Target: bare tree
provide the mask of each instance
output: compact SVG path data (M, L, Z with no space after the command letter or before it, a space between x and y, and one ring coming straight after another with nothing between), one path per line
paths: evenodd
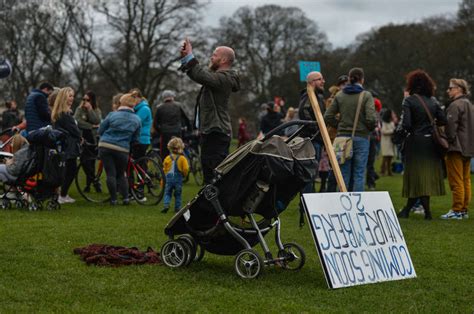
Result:
M92 55L101 71L110 81L117 90L122 91L138 86L149 99L156 99L165 78L170 74L170 69L178 57L177 48L186 31L193 29L187 34L199 33L199 10L204 6L195 0L180 0L176 1L166 0L124 0L119 4L106 1L94 6L94 12L98 15L96 20L106 20L108 27L103 30L101 40L88 40L93 32L98 32L97 25L92 25L88 28L77 28L81 35L81 47L87 49ZM104 29L103 24L99 26Z
M69 65L69 70L71 75L71 79L76 83L76 94L82 95L93 81L97 79L97 65L93 56L89 50L82 48L92 45L95 39L89 25L93 25L92 11L86 6L78 6L74 3L69 2L67 6L67 11L73 16L70 34L70 43L68 47Z
M222 18L218 34L219 41L229 44L235 49L238 57L240 68L247 77L250 89L254 92L257 99L267 100L278 93L286 83L279 83L277 79L291 73L297 78L298 69L297 62L305 57L319 53L329 46L325 35L319 31L317 25L306 17L300 9L291 7L285 8L275 5L264 5L253 10L248 7L241 7L231 18Z
M242 82L244 87L243 92L248 94L240 98L246 100L246 103L241 104L233 110L233 120L244 112L248 113L247 120L252 121L256 115L257 104L271 100L275 96L284 96L292 102L297 104L300 88L298 70L298 60L307 60L316 55L323 53L329 46L325 35L319 31L316 23L309 19L300 9L291 7L282 7L275 5L267 5L255 8L246 7L239 8L231 17L221 18L219 27L214 33L219 45L227 45L235 49Z
M55 5L54 10L35 2L16 3L1 9L0 30L0 40L2 44L2 53L13 63L13 73L7 84L8 93L21 104L31 88L36 86L41 80L46 79L58 84L62 82L63 65L68 43L68 33L70 29L70 16L65 9L65 2L61 1Z

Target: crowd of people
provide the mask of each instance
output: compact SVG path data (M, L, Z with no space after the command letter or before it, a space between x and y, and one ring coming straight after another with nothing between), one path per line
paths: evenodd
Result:
M213 181L213 169L228 155L231 137L230 115L228 111L230 94L240 89L239 76L231 68L236 55L230 47L217 47L212 55L209 67L201 66L193 54L190 40L186 41L181 47L182 63L181 71L186 72L191 79L202 86L195 109L194 127L190 122L189 115L181 104L175 101L175 91L165 90L161 95L162 103L157 106L153 117L152 108L139 89L135 88L125 93L113 96L111 112L103 118L94 91L87 91L74 112L72 108L75 97L74 90L70 87L57 88L47 82L43 82L29 94L25 102L25 115L21 116L14 101L7 102L2 122L2 129L11 129L15 131L22 131L24 135L49 125L67 134L65 145L65 179L62 183L58 200L60 204L76 202L69 195L69 189L77 171L77 163L79 157L87 175L85 191L92 189L102 193L101 182L97 181L94 175L95 167L94 155L102 160L106 174L106 183L112 205L118 204L118 194L122 195L122 202L125 206L130 203L128 181L125 175L130 154L135 160L144 156L151 145L158 149L162 157L166 179L163 214L168 211L173 191L175 199L175 211L181 206L181 194L183 179L189 173L189 163L183 156L184 141L180 138L191 133L193 127L200 131L201 159L205 184ZM5 169L4 182L16 178L7 172L13 168L8 165ZM22 161L20 154L15 154L9 163Z
M75 201L67 194L77 169L77 158L82 158L86 172L94 173L94 161L83 156L94 154L97 147L99 157L103 162L107 177L106 182L112 205L118 204L118 193L122 194L122 204L129 204L128 181L125 174L129 155L139 158L144 156L151 145L158 148L163 159L167 182L162 213L169 211L171 198L174 191L175 211L180 208L183 179L189 171L189 164L183 156L183 131L197 129L200 137L201 160L205 184L213 183L213 170L228 154L231 140L230 95L240 90L240 79L233 67L235 54L231 47L220 46L214 50L208 66L201 65L193 53L191 42L187 38L180 47L181 69L193 81L201 86L192 119L184 107L175 100L176 92L165 90L161 95L162 102L153 113L148 101L137 87L112 99L112 112L103 118L94 91L86 91L74 113L72 107L75 97L74 91L71 87L55 88L46 81L32 90L25 103L25 116L21 116L14 101L6 102L7 110L3 113L2 128L22 129L28 132L50 125L67 133L66 158L66 178L62 184L59 203L71 203ZM429 197L445 195L444 180L446 175L452 192L452 206L441 219L467 219L471 194L470 163L474 153L474 144L468 139L474 132L474 108L469 100L470 86L465 80L454 78L449 81L448 95L451 102L443 109L434 96L436 85L428 73L421 70L412 71L407 75L401 118L392 110L383 107L376 93L365 90L365 74L362 68L353 68L348 73L340 76L335 85L329 88L330 96L325 100L325 81L321 72L312 72L307 75L307 83L315 92L320 111L323 115L331 141L352 141L350 156L339 162L344 182L349 191L374 190L379 175L392 176L394 159L400 157L404 164L402 196L408 199L406 205L397 216L407 218L414 207L421 205L427 220L432 219ZM282 123L298 119L316 121L307 90L303 89L298 106L286 108L278 103L270 102L262 105L258 138L263 136ZM311 137L319 167L320 192L336 192L337 185L317 123L304 129L300 136ZM449 144L446 156L439 150L433 134L437 126L444 126ZM251 140L245 118L239 118L238 147ZM86 190L93 188L99 193L103 187L91 176L87 178ZM394 144L393 135L403 131L406 136L402 145ZM298 128L294 126L278 132L279 136L289 136ZM379 174L375 171L374 164L378 153L382 158ZM302 193L314 192L314 183L304 186Z
M336 84L329 89L331 96L324 100L325 82L321 72L312 72L307 75L307 84L314 89L331 141L338 137L352 138L352 157L339 164L343 178L348 191L375 190L375 182L381 176L392 176L394 171L399 172L403 171L403 181L402 196L408 199L398 216L406 219L414 209L423 212L426 220L431 220L430 196L445 196L444 179L446 176L452 192L452 205L446 214L442 215L441 219L467 219L471 193L470 174L472 170L471 159L474 155L472 144L467 139L469 134L474 134L474 107L469 100L470 92L469 84L465 80L452 78L447 92L450 102L443 109L434 96L436 85L427 72L416 70L407 74L401 118L393 110L383 107L376 93L364 90L364 71L360 68L352 68L347 75L341 75ZM260 116L260 137L273 128L296 117L303 120L316 120L305 89L301 92L300 103L297 109L289 107L285 116L284 108L280 108L272 102L263 107L267 112ZM338 188L320 135L316 135L312 140L319 165L320 192L336 192ZM446 130L449 147L446 154L438 149L432 131L440 125ZM404 132L406 137L401 145L396 145L392 139L395 132ZM300 135L309 137L317 133L317 128L307 129ZM382 157L379 174L375 170L374 166L377 154ZM305 193L314 191L314 184L310 184L301 192ZM286 134L282 131L280 135L289 136L292 132ZM239 134L239 141L246 137Z

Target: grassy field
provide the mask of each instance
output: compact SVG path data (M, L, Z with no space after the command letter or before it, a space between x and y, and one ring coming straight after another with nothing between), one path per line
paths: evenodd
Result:
M474 218L460 221L442 221L438 217L450 207L450 195L432 199L434 221L426 222L421 215L414 215L401 223L418 278L328 291L324 276L308 226L299 229L297 204L295 200L282 215L282 237L284 241L296 241L305 248L307 256L306 266L298 272L288 272L278 268L267 268L258 279L246 281L238 278L233 269L233 258L207 254L202 261L185 268L173 270L164 266L152 265L114 268L87 266L73 252L74 248L96 243L139 247L144 250L149 246L158 249L167 240L162 230L172 214L160 214L161 205L156 207L95 205L80 199L73 185L71 194L78 200L74 205L66 205L59 211L30 212L18 210L0 211L0 312L244 312L415 312L438 313L455 312L472 313L474 309ZM402 208L404 201L401 197L401 175L381 178L377 183L377 189L389 191L396 209ZM184 190L184 201L190 200L199 188L191 180ZM268 238L273 243L271 234Z

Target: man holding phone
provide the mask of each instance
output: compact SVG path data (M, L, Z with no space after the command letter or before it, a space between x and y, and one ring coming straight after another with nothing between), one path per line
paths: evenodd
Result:
M197 98L194 126L200 131L201 137L201 161L203 169L204 181L207 184L212 182L213 176L213 171L219 164L228 155L231 137L231 124L229 110L229 100L232 92L236 92L240 90L240 80L236 71L232 70L232 66L235 59L235 54L232 48L224 46L217 47L211 56L209 66L205 67L199 64L192 52L192 46L190 40L186 39L180 48L182 66L179 69L184 72L194 81L202 85L201 89Z

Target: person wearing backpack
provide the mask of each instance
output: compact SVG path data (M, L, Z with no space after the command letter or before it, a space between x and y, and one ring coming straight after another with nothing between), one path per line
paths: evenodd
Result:
M161 213L167 213L169 209L173 191L174 189L175 203L175 212L179 211L181 204L181 196L182 192L183 178L186 177L189 171L189 164L185 156L183 155L184 145L183 141L178 136L170 140L167 146L170 152L170 153L165 159L163 163L163 168L166 175L166 181L164 199L164 207Z

